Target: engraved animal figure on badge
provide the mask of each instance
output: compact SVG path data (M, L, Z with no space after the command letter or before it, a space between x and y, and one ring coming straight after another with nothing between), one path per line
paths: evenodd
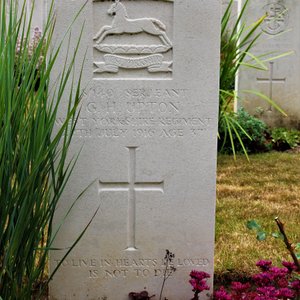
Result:
M125 33L130 33L128 34L145 32L151 35L158 36L163 43L167 46L171 48L172 47L172 43L166 33L166 27L164 23L157 19L153 18L141 18L133 19L129 18L127 13L126 8L119 0L115 0L115 1L110 7L107 12L110 15L114 16L113 20L111 25L106 25L102 27L94 37L97 44L99 44L104 40L107 35L112 35L116 34L119 35Z

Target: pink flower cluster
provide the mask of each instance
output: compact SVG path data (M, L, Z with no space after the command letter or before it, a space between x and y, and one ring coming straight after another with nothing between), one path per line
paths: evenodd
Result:
M30 59L31 59L33 55L35 50L36 50L40 43L42 38L42 33L39 27L35 27L34 30L33 35L28 44L29 45L25 45L26 39L26 38L20 39L22 38L18 38L17 41L16 50L16 54L17 58L25 49L27 52L29 60ZM45 57L41 56L40 55L39 60L37 66L37 68L41 65Z
M294 273L297 269L293 262L282 262L283 267L281 268L272 265L272 262L268 260L261 260L256 265L260 268L261 272L252 277L253 284L248 283L244 284L239 282L233 282L229 291L222 287L214 293L214 300L277 300L281 299L283 300L300 299L300 283L299 274Z
M194 298L191 300L195 300L199 299L199 298L198 294L205 290L209 290L210 289L208 285L207 284L207 279L211 277L210 276L208 273L194 270L193 269L190 273L191 280L190 278L189 282L192 286L194 294Z

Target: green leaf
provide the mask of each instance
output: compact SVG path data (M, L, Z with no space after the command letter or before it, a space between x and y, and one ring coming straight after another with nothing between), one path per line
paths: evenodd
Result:
M266 233L262 231L260 231L258 232L256 237L258 241L264 241L266 238Z
M249 220L251 221L247 221L246 225L248 229L253 230L257 230L261 228L261 226L254 220Z
M297 250L300 250L300 243L297 243L295 246L296 251Z
M283 240L284 239L283 235L279 232L274 232L273 234L272 232L272 237L277 238L279 238Z

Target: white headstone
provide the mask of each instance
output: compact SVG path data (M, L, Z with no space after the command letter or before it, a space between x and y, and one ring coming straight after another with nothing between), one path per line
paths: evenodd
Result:
M47 0L35 0L34 5L34 12L32 22L33 29L34 28L38 27L41 30L45 29L44 28L45 23L47 20L47 14L46 16L47 8ZM31 0L32 2L33 4L33 1Z
M47 17L47 0L18 0L18 2L20 10L22 9L24 4L25 4L25 12L27 16L28 20L31 13L33 6L34 8L31 23L32 33L37 26L40 30L43 30Z
M71 30L76 41L84 21L83 37L79 53L78 68L87 50L87 56L83 73L83 86L87 86L73 143L75 154L83 146L78 162L66 190L64 201L60 204L56 219L57 224L75 198L86 186L95 181L72 211L57 239L55 247L62 248L69 247L92 217L99 204L101 208L83 237L56 275L51 287L51 299L93 299L126 300L130 292L147 291L158 299L163 277L163 259L167 249L175 254L174 266L178 270L168 279L162 296L174 300L192 298L193 292L188 282L190 271L194 269L207 272L213 277L213 267L217 125L220 18L221 4L219 0L143 1L125 1L89 1ZM62 33L85 1L57 0L57 36ZM51 257L52 271L63 256L63 251L53 251ZM209 299L204 293L201 299Z
M299 127L300 113L300 92L299 88L300 76L300 57L299 53L300 37L298 33L300 26L300 2L296 0L291 0L287 1L282 0L254 0L249 2L249 7L246 19L249 25L265 14L268 14L260 29L262 33L262 35L253 53L259 55L273 52L270 56L275 56L285 52L294 51L294 54L266 63L268 70L262 71L246 68L241 69L239 81L239 90L242 101L240 105L244 107L251 113L258 116L272 126L284 126ZM259 97L243 93L242 90L253 90L261 92L274 100L289 116L285 117L279 113L270 105Z
M232 19L231 24L234 24L237 18L238 10L238 0L234 0L231 6L231 15ZM230 3L230 0L222 0L222 14L224 14Z

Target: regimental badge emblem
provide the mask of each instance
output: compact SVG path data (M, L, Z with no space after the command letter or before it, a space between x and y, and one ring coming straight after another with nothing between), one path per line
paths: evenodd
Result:
M263 7L267 15L262 25L262 30L266 33L270 35L274 35L284 31L286 29L288 22L288 10L283 4L281 1L275 1Z
M131 5L129 10L127 7L130 3L116 0L107 8L106 14L112 22L101 26L95 32L93 37L94 45L94 67L94 73L96 77L100 74L117 74L121 70L126 70L130 72L141 70L145 71L149 74L154 73L172 73L172 53L173 45L168 28L164 21L156 17L145 17L144 15L136 17L137 11L133 17L130 14L130 8L134 13L134 6ZM137 14L141 14L140 9Z

